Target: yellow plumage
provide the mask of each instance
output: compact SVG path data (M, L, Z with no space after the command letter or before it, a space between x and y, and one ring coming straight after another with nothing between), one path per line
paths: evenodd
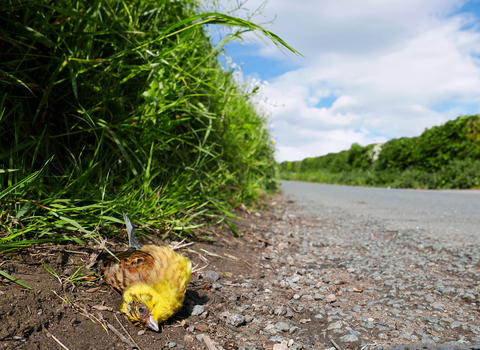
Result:
M192 263L185 257L176 253L168 247L151 245L141 246L135 238L135 232L128 217L124 214L131 247L137 249L123 252L116 255L119 260L113 260L105 269L105 281L124 294L121 310L135 325L148 327L158 332L158 324L166 320L176 313L182 306L187 285L191 277Z

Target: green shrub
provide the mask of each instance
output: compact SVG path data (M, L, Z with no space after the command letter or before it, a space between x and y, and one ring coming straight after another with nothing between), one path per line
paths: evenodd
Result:
M309 158L298 162L300 171L296 173L288 172L281 164L279 168L279 178L296 180L337 184L368 186L389 186L397 188L414 188L418 187L435 189L468 188L479 186L480 146L480 116L463 116L448 122L441 126L436 126L426 130L418 137L394 139L390 140L383 145L377 160L373 163L371 156L374 144L363 147L354 143L349 150L313 158Z
M202 14L197 1L135 0L124 2L113 0L84 0L20 1L6 0L0 13L0 49L2 53L0 77L0 188L16 188L5 194L0 209L7 208L12 220L22 205L35 203L26 217L34 217L33 209L58 223L57 227L72 230L72 224L65 215L60 220L55 216L58 206L76 216L77 223L91 230L115 223L123 210L151 225L170 228L176 232L201 225L208 218L219 220L228 214L231 203L252 201L259 195L276 189L274 151L267 125L267 117L255 109L248 86L239 84L232 71L223 69L218 60L221 47L213 47L204 30L205 24L220 24L238 28L243 32L253 30L290 49L280 38L250 22L217 13ZM22 183L32 173L36 174L34 180ZM7 201L17 203L12 207L5 207ZM46 224L50 235L55 227ZM226 39L238 36L238 31Z

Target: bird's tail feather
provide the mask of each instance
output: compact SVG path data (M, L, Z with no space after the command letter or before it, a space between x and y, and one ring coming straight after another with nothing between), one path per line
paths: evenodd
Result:
M129 244L130 248L134 248L138 249L142 247L142 244L139 243L137 239L135 230L133 225L130 220L126 214L127 213L123 213L123 216L125 221L129 239Z

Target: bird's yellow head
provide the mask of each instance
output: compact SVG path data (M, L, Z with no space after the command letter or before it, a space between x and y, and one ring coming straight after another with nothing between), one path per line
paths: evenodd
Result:
M184 297L183 293L179 292L175 286L167 282L154 285L150 285L140 282L136 282L127 287L123 294L123 302L120 309L134 325L142 327L147 327L155 331L159 331L158 324L168 319L180 309L182 305Z
M153 289L143 283L134 283L126 289L123 295L123 302L120 309L134 325L144 328L147 327L155 331L159 331L158 322L154 317L152 311L155 307L155 290L148 290Z

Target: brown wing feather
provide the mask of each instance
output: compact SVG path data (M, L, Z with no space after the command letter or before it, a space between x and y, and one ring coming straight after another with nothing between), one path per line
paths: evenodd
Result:
M125 288L132 283L141 281L143 282L147 282L148 276L154 265L154 259L152 255L147 252L136 250L131 251L126 251L115 254L119 261L115 259L110 259L110 264L104 269L105 281L117 290L122 293Z

